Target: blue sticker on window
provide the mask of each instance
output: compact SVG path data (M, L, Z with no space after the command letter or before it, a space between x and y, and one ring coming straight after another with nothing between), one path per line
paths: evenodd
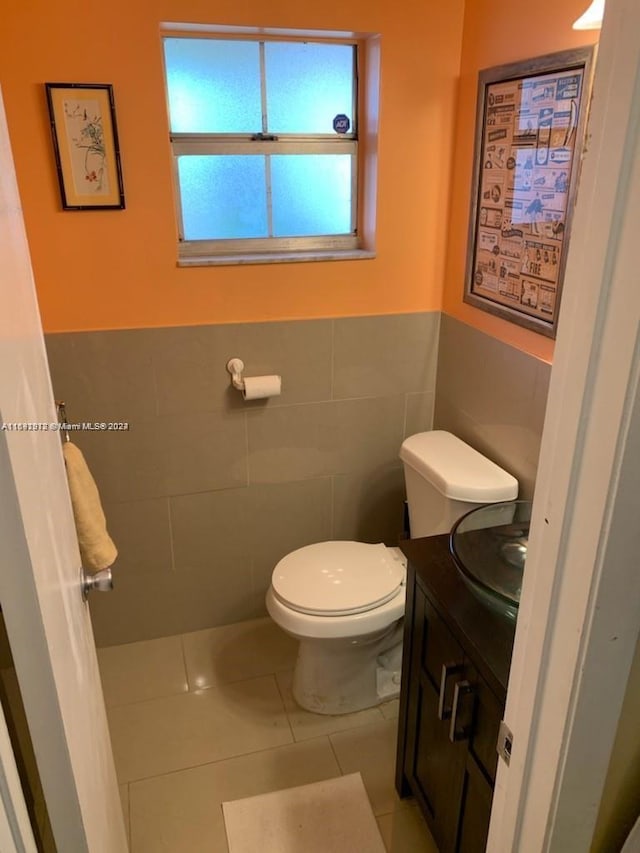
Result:
M333 127L335 132L340 134L344 134L348 132L350 128L350 121L348 117L344 114L337 114L333 120Z

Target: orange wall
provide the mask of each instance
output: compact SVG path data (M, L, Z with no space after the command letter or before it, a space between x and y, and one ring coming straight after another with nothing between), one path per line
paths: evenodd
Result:
M587 0L538 0L534 3L522 3L511 0L466 0L454 160L450 205L451 211L443 301L443 311L490 335L546 361L552 361L554 341L475 308L462 301L466 259L467 237L475 128L477 76L481 69L592 43L597 40L598 32L575 32L570 25L588 6Z
M274 0L270 2L222 0L214 4L205 0L68 0L64 4L45 0L4 2L0 32L0 75L45 331L83 330L439 310L444 272L456 90L462 34L463 0L401 0L396 4L381 0ZM186 268L176 267L176 235L159 32L162 21L380 32L382 36L381 115L379 145L377 259L368 261ZM125 211L64 212L60 209L43 82L111 82L114 86L126 200Z

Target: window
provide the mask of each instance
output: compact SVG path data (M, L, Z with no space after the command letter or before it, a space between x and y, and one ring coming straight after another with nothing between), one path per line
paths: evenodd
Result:
M171 137L179 208L180 257L196 257L350 250L358 248L357 219L357 46L351 43L233 39L165 36L164 47Z

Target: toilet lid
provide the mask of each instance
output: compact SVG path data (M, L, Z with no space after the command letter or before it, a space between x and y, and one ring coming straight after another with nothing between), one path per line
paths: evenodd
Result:
M403 561L383 544L369 544L347 541L328 541L307 546L290 553L277 564L272 575L272 588L277 598L290 608L300 612L318 615L348 615L367 611L383 604L395 596L406 578Z

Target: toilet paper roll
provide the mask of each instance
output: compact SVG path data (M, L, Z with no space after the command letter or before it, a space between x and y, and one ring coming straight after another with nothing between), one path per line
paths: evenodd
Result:
M265 376L247 377L244 378L244 390L243 394L245 400L251 400L262 399L280 395L281 391L281 377L278 375L263 375Z

